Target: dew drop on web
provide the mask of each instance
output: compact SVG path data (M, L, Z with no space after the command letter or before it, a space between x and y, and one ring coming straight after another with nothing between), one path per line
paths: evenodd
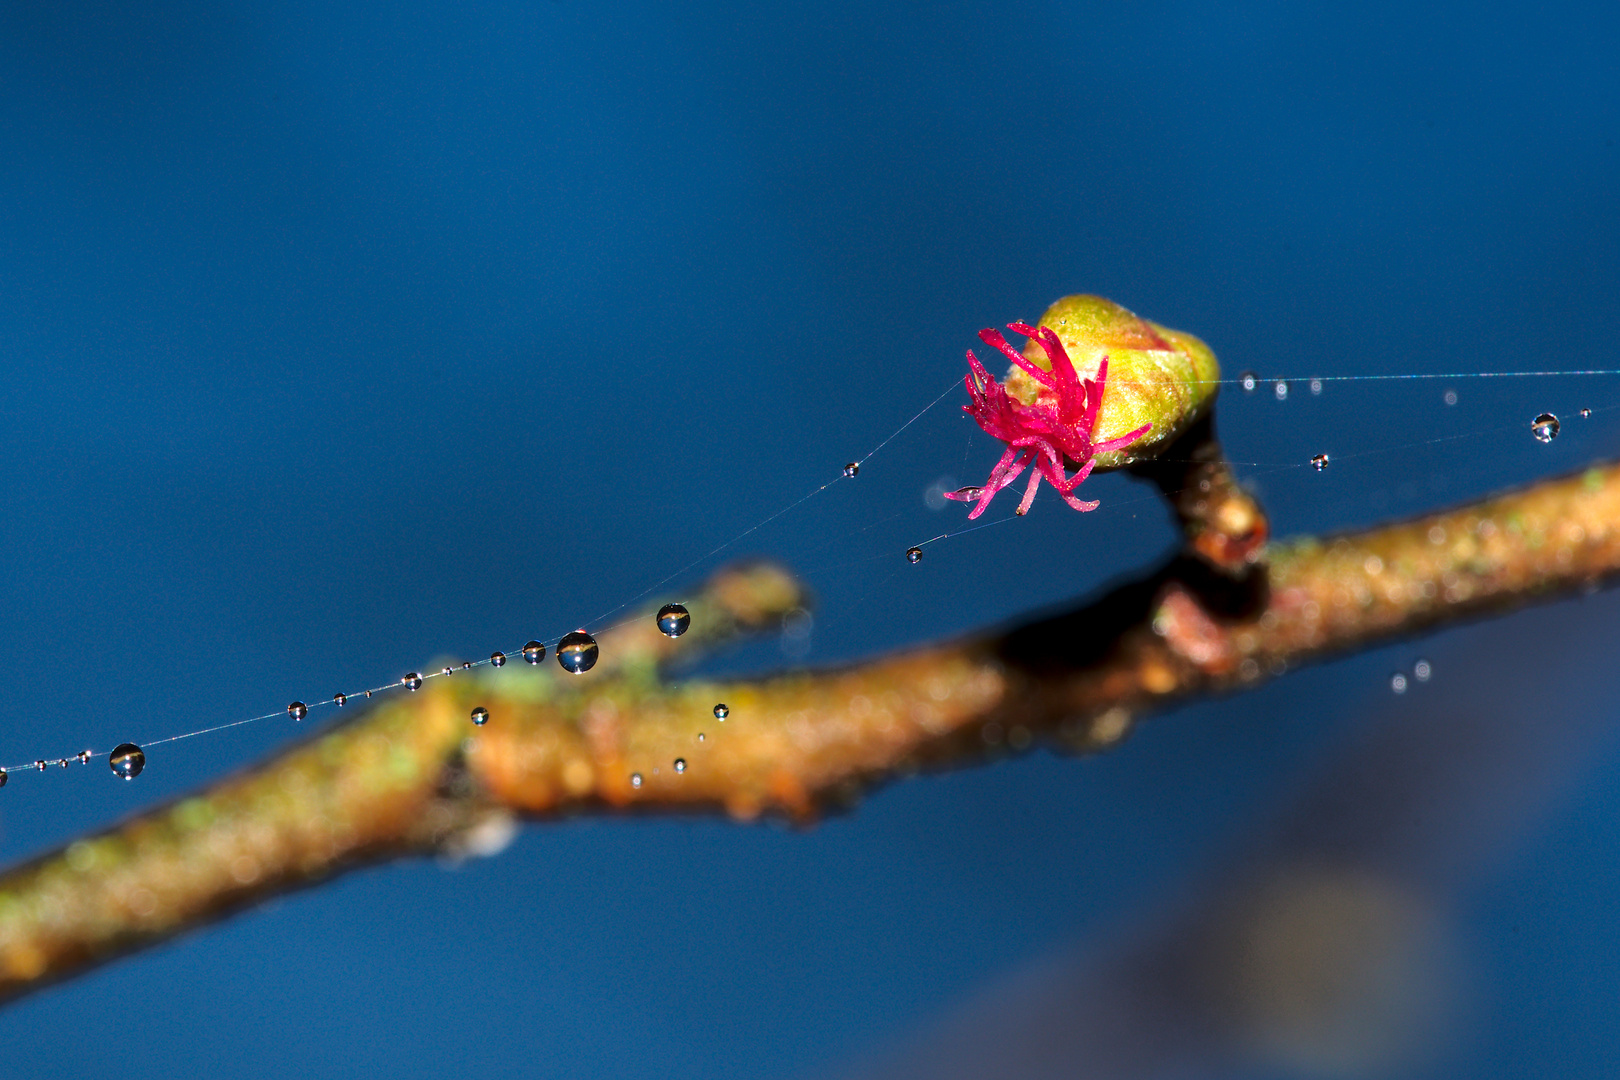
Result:
M1313 456L1310 463L1315 470L1319 472L1324 471L1328 466L1330 462L1329 455L1324 453Z
M1283 380L1278 380L1275 384L1274 388L1275 396L1279 401L1288 399L1289 387L1287 382Z
M590 670L596 663L599 657L599 648L595 638L583 630L577 630L564 636L559 642L556 649L556 657L560 666L571 673L580 674Z
M673 764L674 770L678 773L684 773L686 770L687 764L684 758L676 758Z
M411 691L415 691L420 689L423 680L419 673L415 672L410 672L401 678L401 684Z
M1246 393L1253 393L1259 385L1259 377L1254 371L1244 371L1239 377L1239 381L1242 388Z
M845 465L843 469L843 477L852 479L858 475L860 467L859 462L850 462Z
M347 700L347 694L339 693L334 695L332 700L337 706L341 707L345 705Z
M1581 408L1578 415L1582 418L1590 418L1592 411L1590 408Z
M287 706L287 711L290 717L296 721L302 721L307 715L308 710L306 705L301 701L294 701Z
M1309 385L1310 393L1314 396L1320 396L1323 389L1323 383L1321 379L1311 379Z
M1396 694L1403 694L1406 692L1408 685L1407 677L1402 673L1396 673L1391 676L1390 682L1391 690Z
M490 662L493 667L501 667L505 665L506 661L506 656L503 652L495 651L490 655Z
M630 781L633 788L641 788L643 784L643 777L641 773L636 772L631 774Z
M719 703L714 706L713 714L717 720L723 722L729 717L729 707L723 703Z
M488 709L482 706L478 706L472 710L470 716L472 723L476 726L482 726L487 723L489 716Z
M908 549L905 554L906 560L911 564L916 564L920 562L922 557L922 552L921 548L915 546Z
M658 611L656 620L659 631L667 637L676 638L685 633L690 624L690 615L687 608L679 604L666 604Z
M109 756L109 767L116 776L126 780L132 780L144 770L145 756L141 747L131 743L125 743L116 747Z
M546 654L546 645L536 640L530 640L523 646L522 655L524 660L531 665L537 665L542 662Z
M1559 433L1560 425L1557 417L1549 413L1541 413L1533 421L1531 427L1532 434L1539 441L1545 444L1551 442Z

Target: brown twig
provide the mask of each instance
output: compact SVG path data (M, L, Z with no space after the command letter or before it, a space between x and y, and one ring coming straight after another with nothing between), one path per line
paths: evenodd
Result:
M661 638L648 619L602 639L604 662L583 677L517 667L439 680L232 779L34 860L0 877L0 996L13 997L273 895L319 881L352 866L404 854L487 849L516 815L543 816L579 810L721 810L743 820L774 809L800 820L882 778L924 765L965 762L1050 737L1086 751L1120 740L1137 715L1197 696L1242 689L1312 660L1594 585L1620 571L1620 467L1611 464L1456 510L1341 537L1273 545L1258 577L1235 578L1193 553L1077 609L1018 627L833 670L740 682L662 681L659 666L674 655L733 631L767 626L801 601L793 582L769 567L723 573L692 607L695 629L678 643ZM467 717L476 704L489 708L489 725L474 729ZM730 707L724 723L713 715L719 701Z

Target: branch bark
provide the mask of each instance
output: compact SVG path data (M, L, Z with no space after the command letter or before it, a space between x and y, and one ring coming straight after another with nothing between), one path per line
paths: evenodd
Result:
M1202 696L1248 689L1297 665L1599 585L1620 572L1620 465L1607 465L1446 512L1333 538L1292 540L1255 557L1221 539L1218 507L1242 496L1205 457L1185 461L1220 490L1200 513L1196 499L1173 504L1189 527L1188 550L1145 576L1071 610L1011 628L827 671L790 673L753 681L664 681L664 665L733 634L770 626L802 601L792 578L766 565L722 572L692 604L693 630L678 642L661 637L648 617L602 637L602 663L583 677L516 665L441 678L208 789L37 858L0 876L0 998L12 998L280 893L314 884L354 866L413 854L475 852L495 847L515 818L606 811L720 811L744 821L773 810L802 821L887 777L923 767L963 764L1046 740L1082 752L1116 744L1139 716ZM1266 527L1263 518L1233 513L1240 539ZM472 727L468 713L479 704L490 710L486 727Z

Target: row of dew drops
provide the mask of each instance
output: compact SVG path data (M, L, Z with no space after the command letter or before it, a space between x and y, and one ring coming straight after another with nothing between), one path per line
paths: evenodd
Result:
M581 628L560 638L555 649L556 661L567 671L579 675L593 668L599 656L599 645L593 636ZM145 751L135 743L122 743L109 754L109 767L116 776L131 781L145 769ZM655 616L659 630L670 638L680 637L690 625L690 614L682 604L666 604ZM1559 435L1561 421L1553 414L1542 412L1533 418L1530 427L1533 438L1546 445ZM41 772L53 765L65 767L73 763L88 763L95 754L86 749L71 757L35 761L32 766ZM533 666L542 663L547 653L547 645L532 639L521 648L524 660ZM1264 380L1254 371L1245 371L1236 380L1246 394L1254 394ZM402 677L399 683L411 692L420 689L424 677L416 671ZM308 706L300 700L287 705L287 713L297 722L307 717ZM1273 393L1279 401L1288 399L1291 384L1285 379L1273 379ZM1409 681L1404 673L1396 673L1391 680L1391 689L1398 694L1405 693ZM471 711L472 724L482 726L489 721L488 709L480 705ZM1330 464L1329 454L1321 453L1310 458L1310 465L1320 473ZM1426 682L1431 666L1420 659L1412 676L1417 682ZM909 547L904 554L908 563L916 565L924 556L921 545ZM844 478L853 480L860 472L860 462L848 462L841 471ZM971 501L982 493L981 487L967 486L954 493ZM496 650L485 663L497 668L506 665L507 654ZM727 704L715 704L712 714L723 723L730 713ZM1314 378L1308 382L1310 395L1321 396L1324 381ZM1443 395L1446 405L1457 404L1456 391L1447 389ZM340 707L347 703L348 694L335 693L331 702ZM672 764L677 773L685 773L687 762L679 757ZM644 783L641 772L631 774L632 786L639 788ZM0 767L0 788L6 785L10 771ZM1590 417L1590 408L1581 408L1579 416ZM476 665L468 660L460 666L468 670ZM446 666L441 673L448 676L454 669ZM371 698L374 690L365 690L364 697Z
M1557 416L1551 413L1543 412L1534 417L1530 426L1533 437L1544 444L1552 442L1559 434L1560 422ZM1238 383L1247 394L1253 394L1264 380L1254 371L1245 371L1239 376ZM1279 401L1288 399L1291 384L1285 379L1274 379L1273 384L1274 394ZM1331 460L1327 454L1319 454L1311 457L1311 464L1318 471L1324 471ZM1323 379L1314 378L1309 381L1310 394L1319 397L1323 389ZM1442 397L1447 406L1457 405L1458 397L1455 390L1447 389ZM1578 414L1583 418L1590 418L1591 408L1581 408Z
M555 646L555 658L564 671L581 675L594 667L600 656L600 648L594 636L582 629L564 635ZM121 743L108 755L110 768L114 776L131 781L142 773L147 762L143 747L133 743ZM691 616L684 604L672 603L663 606L655 615L657 629L669 638L679 638L690 628ZM73 763L88 763L95 754L88 749L70 757L35 761L33 767L42 772L54 765L64 768ZM531 639L522 647L521 655L529 665L540 665L548 654L547 645ZM463 671L486 664L496 668L505 666L508 656L497 650L484 662L463 661ZM420 672L412 671L401 677L398 684L408 691L418 691L424 683ZM295 721L302 721L308 714L309 705L302 701L293 701L285 711ZM481 727L489 722L489 709L481 705L470 710L471 724ZM715 719L723 723L730 715L729 705L719 702L713 709ZM338 693L331 698L332 704L341 707L347 704L350 695ZM683 757L673 762L675 773L685 773L687 764ZM0 787L5 787L9 777L9 770L0 767ZM631 784L639 789L643 782L642 774L638 772L631 776ZM446 665L440 674L448 677L456 669ZM371 698L376 691L366 690L363 697Z

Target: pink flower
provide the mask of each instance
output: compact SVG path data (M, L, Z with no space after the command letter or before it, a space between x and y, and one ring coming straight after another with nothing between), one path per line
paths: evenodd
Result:
M973 402L963 408L985 432L1006 443L1008 447L981 489L968 488L945 496L960 501L978 501L968 519L980 517L998 491L1012 484L1026 468L1034 467L1016 514L1026 513L1044 477L1074 510L1091 511L1100 504L1075 498L1071 492L1092 472L1095 454L1121 450L1151 430L1149 423L1117 438L1094 443L1092 437L1105 388L1109 361L1105 355L1099 363L1095 381L1082 380L1053 329L1012 322L1007 329L1038 341L1049 359L1052 371L1045 371L1013 349L997 329L984 329L978 336L1030 376L1041 388L1036 403L1026 405L1012 398L969 350L966 354L971 370L965 381ZM1066 462L1077 468L1072 477L1065 474Z

